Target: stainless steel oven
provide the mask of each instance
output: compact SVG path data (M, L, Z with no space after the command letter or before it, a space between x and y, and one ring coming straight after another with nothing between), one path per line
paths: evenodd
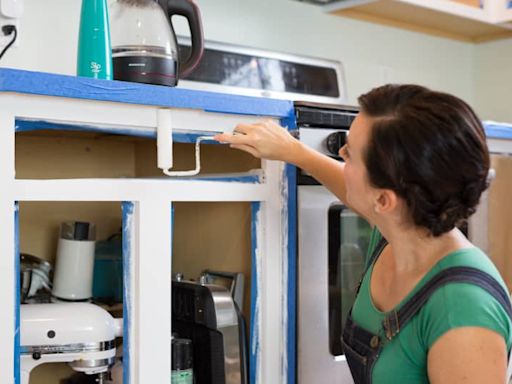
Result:
M353 301L355 287L362 271L363 259L368 243L369 228L367 223L348 209L334 196L312 178L298 170L297 187L298 220L297 224L298 234L297 297L288 299L297 301L297 328L296 351L297 383L302 384L335 383L339 384L352 383L352 379L344 358L340 340L343 321ZM266 51L220 43L206 42L203 60L190 77L180 82L179 87L265 97L282 98L296 101L296 121L300 140L321 152L337 158L337 151L343 143L351 123L357 113L357 109L341 106L347 99L342 63L333 61ZM187 55L187 39L180 39L180 54Z
M364 259L368 246L371 228L367 222L349 209L334 195L309 175L299 170L297 181L298 229L298 309L297 323L298 337L297 375L299 384L334 383L344 384L353 383L341 344L341 335L345 319L354 301L356 288L363 271ZM341 161L337 154L339 149L344 143L351 123L357 113L356 108L305 103L296 103L296 115L300 140L316 150Z

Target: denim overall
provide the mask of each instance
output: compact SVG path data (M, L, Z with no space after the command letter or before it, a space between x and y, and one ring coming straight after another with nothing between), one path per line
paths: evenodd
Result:
M395 337L419 311L436 289L453 282L471 283L483 288L496 298L512 319L512 307L508 294L498 282L490 275L476 268L460 266L448 268L440 272L431 279L398 310L390 312L382 322L382 333L386 338L373 334L358 326L352 321L351 312L348 314L342 337L342 343L345 355L353 377L355 384L372 384L372 370L384 346ZM381 239L370 258L365 273L387 244L386 239ZM362 279L356 292L358 294Z

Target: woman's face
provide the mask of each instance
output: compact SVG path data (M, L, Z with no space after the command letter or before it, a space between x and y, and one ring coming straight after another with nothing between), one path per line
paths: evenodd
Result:
M346 186L346 204L367 218L371 217L373 204L372 199L374 189L369 185L367 173L363 157L363 153L368 143L371 127L370 119L360 112L353 122L350 128L346 144L340 149L339 154L345 161L344 179Z

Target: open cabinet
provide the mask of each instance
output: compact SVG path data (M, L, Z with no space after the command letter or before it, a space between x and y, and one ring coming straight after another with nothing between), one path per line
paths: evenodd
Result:
M0 206L2 256L0 261L3 307L0 316L0 372L2 384L22 383L23 355L40 360L41 350L27 349L20 311L20 253L34 254L53 265L58 260L59 228L63 222L88 222L96 225L96 267L102 272L102 282L114 279L98 261L98 244L110 246L109 240L118 239L116 265L121 268L122 292L115 300L92 301L115 318L119 318L115 340L116 356L123 384L168 383L171 376L171 336L173 332L173 315L181 314L174 304L180 299L175 281L193 280L194 287L230 285L221 281L225 274L243 273L246 288L239 299L238 313L245 321L244 331L247 342L247 378L249 383L294 382L294 225L294 204L289 204L294 195L293 169L279 162L261 160L212 142L201 144L201 173L196 177L167 177L157 166L157 128L162 111L169 117L175 170L191 169L195 166L194 151L197 138L233 129L236 124L253 122L263 118L276 120L292 128L294 122L292 102L215 94L153 86L2 69L0 73L0 122L1 154L0 177L4 186ZM30 384L64 383L75 372L64 364L50 363L31 370ZM45 341L51 346L59 337L48 330Z

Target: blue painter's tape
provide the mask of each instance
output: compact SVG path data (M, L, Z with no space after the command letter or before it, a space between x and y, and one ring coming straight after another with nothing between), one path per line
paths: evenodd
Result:
M15 202L14 224L15 228L15 236L14 241L15 247L14 251L15 265L14 271L15 275L15 318L14 341L14 376L15 384L20 384L20 259L19 214L19 206L18 202Z
M121 129L88 125L79 125L56 123L40 121L16 119L15 124L15 131L20 132L44 130L70 131L87 132L95 132L119 135L124 135L138 137L156 138L156 131L148 131L137 129Z
M512 124L507 124L491 122L483 122L487 138L506 139L512 139Z
M130 352L131 342L130 327L132 315L131 299L134 287L131 286L131 276L135 271L131 271L131 261L133 256L131 253L131 241L133 234L132 220L133 216L134 206L133 202L122 202L122 231L123 253L123 383L131 384L130 378L131 374L130 359Z
M71 124L55 123L43 121L16 119L15 124L15 132L22 132L44 130L71 131L82 132L94 132L117 135L122 135L136 137L140 137L152 139L156 139L156 130L129 129L125 128L120 129L112 127L106 127L87 125L75 125ZM190 132L184 133L175 131L173 134L173 141L180 143L195 143L198 137L213 135L213 132ZM219 144L216 140L209 140L205 143L212 144Z
M285 183L287 183L287 209L288 231L288 273L287 280L288 284L286 292L287 296L287 347L287 384L293 384L296 382L296 374L297 338L296 334L297 314L297 238L297 187L296 178L297 168L287 163L285 171ZM281 125L285 127L290 131L297 128L295 117L281 119Z
M296 167L288 164L286 166L286 182L288 186L288 273L287 302L288 306L287 311L288 322L287 335L287 353L288 359L287 366L288 370L287 375L287 383L292 384L296 383L296 352L297 342L296 337L297 279L297 200Z
M257 312L259 309L257 306L257 299L259 294L258 277L259 272L258 270L257 255L256 251L258 246L257 225L258 215L262 204L255 202L251 203L251 232L252 248L251 255L252 259L251 268L251 310L250 327L249 376L249 384L256 384L256 377L258 356L260 347L259 344L259 329L262 324L257 324Z
M143 84L108 80L101 80L89 78L2 68L0 72L0 91L94 100L166 107L198 109L213 112L280 117L285 117L293 115L293 103L290 101L233 95Z
M260 179L259 175L248 174L248 175L233 176L223 177L207 177L207 176L199 178L187 178L187 180L196 181L207 181L226 182L249 183L255 184L260 183Z

